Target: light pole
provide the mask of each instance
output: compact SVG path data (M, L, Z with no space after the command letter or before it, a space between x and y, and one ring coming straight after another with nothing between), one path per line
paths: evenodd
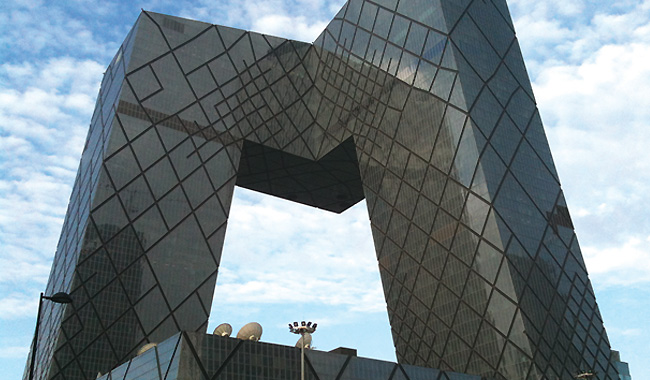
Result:
M575 376L574 378L577 379L592 379L596 375L593 370L589 370L582 372Z
M35 332L34 334L33 347L31 355L30 369L29 380L33 380L35 361L37 351L38 343L38 339L40 320L41 315L42 305L44 299L49 300L55 303L63 304L67 304L72 303L72 299L69 294L63 292L59 292L51 296L44 296L44 292L41 292L40 295Z
M298 322L289 323L289 329L291 333L302 335L299 341L301 348L301 380L305 380L304 371L304 359L305 339L305 335L309 335L316 331L317 323L308 322L302 321L299 326Z

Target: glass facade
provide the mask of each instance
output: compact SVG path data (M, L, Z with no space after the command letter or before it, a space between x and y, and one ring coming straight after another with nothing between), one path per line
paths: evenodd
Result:
M176 334L157 346L148 350L100 377L97 380L209 380L213 379L226 380L295 380L300 378L300 349L291 347L259 342L246 341L225 337L184 332ZM480 376L476 376L428 368L388 362L330 352L305 350L305 380L339 379L344 380L482 380Z
M611 360L617 369L619 376L619 380L632 380L629 368L629 363L621 361L620 352L612 350L612 355Z
M146 342L160 342L180 331L206 331L234 187L240 186L339 213L366 198L398 363L512 380L570 378L584 368L595 371L599 379L619 378L610 360L610 347L564 199L505 0L349 0L313 44L304 43L144 11L105 73L46 292L67 291L74 297L73 305L46 304L37 358L39 379L88 379L127 360Z

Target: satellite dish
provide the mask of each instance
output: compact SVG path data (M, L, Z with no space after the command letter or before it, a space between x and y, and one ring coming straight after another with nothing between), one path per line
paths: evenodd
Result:
M252 322L245 325L241 328L237 334L238 339L255 341L259 341L263 332L262 327L258 322Z
M300 348L302 348L303 336L304 338L304 348L310 348L311 346L312 341L312 337L310 333L306 333L300 337L295 346L295 347Z
M214 330L213 335L224 336L229 337L232 333L233 330L231 325L227 323L222 323Z
M143 346L138 350L137 355L140 355L154 347L157 346L157 343L155 343L151 342L153 343L148 343Z

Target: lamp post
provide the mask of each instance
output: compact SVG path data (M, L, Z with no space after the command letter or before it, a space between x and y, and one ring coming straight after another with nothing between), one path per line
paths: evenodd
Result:
M308 322L302 321L299 326L298 322L289 323L289 329L291 333L302 335L299 341L301 348L301 380L305 380L304 365L304 360L305 338L305 334L311 334L315 331L317 327L317 323Z
M41 292L40 295L38 311L33 343L33 347L31 355L30 369L29 380L33 380L36 354L38 343L38 339L40 320L41 315L42 305L44 299L49 300L55 303L63 304L67 304L72 303L72 299L69 294L63 292L59 292L51 296L45 296L43 292Z
M596 374L595 372L591 370L587 370L587 371L582 372L575 376L574 378L577 379L592 379Z

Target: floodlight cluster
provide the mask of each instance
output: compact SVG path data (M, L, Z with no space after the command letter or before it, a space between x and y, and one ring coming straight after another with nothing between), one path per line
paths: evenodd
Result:
M302 335L306 333L314 333L317 327L317 323L312 323L310 320L309 322L303 321L301 321L300 325L299 323L294 321L292 325L291 323L288 324L290 332L296 334L300 334Z

